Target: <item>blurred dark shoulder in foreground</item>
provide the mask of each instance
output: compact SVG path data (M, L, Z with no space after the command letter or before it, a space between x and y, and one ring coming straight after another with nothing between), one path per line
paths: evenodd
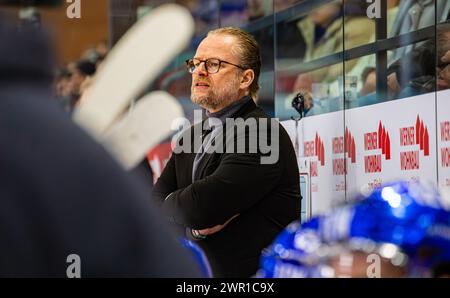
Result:
M154 210L148 197L140 184L118 166L100 145L95 142L76 126L51 98L52 66L52 55L44 33L36 29L17 30L17 25L6 24L0 17L0 136L0 248L0 277L65 277L68 266L67 257L72 254L79 255L81 262L81 277L199 277L197 268L177 243Z
M0 0L0 5L23 6L27 5L28 6L56 6L61 5L62 1L63 0Z

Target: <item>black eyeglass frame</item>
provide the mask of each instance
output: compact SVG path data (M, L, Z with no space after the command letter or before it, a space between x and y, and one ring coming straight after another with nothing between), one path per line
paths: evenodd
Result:
M237 67L243 70L246 70L243 67L233 63L231 63L227 61L215 58L210 58L205 60L195 59L197 58L192 58L185 61L188 72L192 74L195 70L198 67L195 67L194 63L194 59L198 61L199 61L199 63L198 68L203 62L205 65L205 69L207 73L212 74L218 73L220 70L222 62L223 63L229 64L233 66ZM207 65L208 61L213 60L214 60L218 61L218 66L217 71L213 72L210 72Z

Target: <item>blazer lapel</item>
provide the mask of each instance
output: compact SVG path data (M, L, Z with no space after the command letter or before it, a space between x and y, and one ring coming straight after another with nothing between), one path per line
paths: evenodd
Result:
M223 153L206 153L198 165L196 170L195 177L195 181L201 179L205 178L207 175L206 169L210 166L213 161L214 163L214 157L217 155ZM257 107L253 100L251 100L247 103L233 115L233 118L237 118L241 117L245 119L248 114ZM225 123L221 131L215 138L222 138L223 142L223 152L225 152L226 146L226 138L224 138L225 128Z

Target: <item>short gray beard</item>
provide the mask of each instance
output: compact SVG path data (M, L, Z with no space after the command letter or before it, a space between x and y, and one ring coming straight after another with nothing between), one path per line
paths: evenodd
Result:
M191 88L191 98L192 102L196 104L209 111L214 110L221 109L227 106L238 99L239 93L238 84L239 86L239 76L235 76L233 80L229 81L223 86L208 93L208 95L200 96L195 96L192 91L194 87Z

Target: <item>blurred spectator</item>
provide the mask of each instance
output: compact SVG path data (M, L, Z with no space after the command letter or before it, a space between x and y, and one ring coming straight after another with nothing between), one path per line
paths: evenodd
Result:
M106 41L100 41L96 46L96 51L98 54L98 56L103 58L106 57L109 51L109 49Z
M438 43L438 51L437 55L439 60L438 59L437 78L437 84L438 90L442 90L450 88L450 29L448 23L446 26L447 31L445 31L443 35L438 37L437 41Z
M285 10L304 0L247 0L248 21L252 21L264 16L268 15Z
M86 60L79 60L74 66L71 72L70 77L69 85L71 101L71 107L76 105L81 95L81 86L85 79L95 74L96 70L95 64Z
M450 23L445 23L437 26L437 36L436 40L437 44L437 49L436 53L437 57L437 66L436 71L437 89L442 90L450 88L450 27Z
M422 92L429 92L434 90L434 85L428 76L434 76L436 71L432 67L435 63L431 60L434 56L435 45L431 41L412 44L405 47L398 48L393 51L393 63L389 66L387 82L389 90L390 98L408 96ZM450 11L450 1L430 1L413 0L409 1L401 1L398 12L394 22L390 36L394 36L414 31L429 26L435 25L435 20L441 22L448 19ZM406 85L411 83L415 86L400 94L400 92L404 89ZM430 62L430 64L423 64L424 60ZM439 14L435 16L435 11Z
M266 15L267 13L264 8L264 2L263 0L247 0L248 20L248 21L252 21L262 17ZM267 3L269 3L269 1L264 1Z
M67 87L70 80L70 75L66 67L62 67L58 69L56 76L56 84L55 89L56 95L61 96L67 95L68 89Z
M281 59L303 59L305 51L305 43L302 35L297 28L297 20L288 19L286 20L277 20L275 23L252 32L252 34L261 46L262 67L262 71L273 71L274 67L274 58L281 62ZM260 0L247 0L248 21L250 22L274 13L274 9L279 11L290 7L300 0L276 0L272 1ZM276 57L274 57L275 53L274 48L276 43Z
M448 19L450 11L450 1L420 0L404 0L400 2L399 9L389 36L395 36L417 30L429 26L435 25L435 18L438 22L442 22ZM416 44L412 44L408 46L396 49L393 58L394 61L402 57L406 53L410 51L414 48L420 45L420 43ZM437 14L435 17L435 10Z
M176 0L175 3L185 7L191 12L195 22L195 35L205 34L209 29L213 27L217 27L219 23L219 14L218 16L219 5L217 0Z
M338 52L344 51L344 41L346 50L370 42L371 34L366 34L374 32L374 22L365 15L366 2L353 1L345 1L346 9L346 15L343 14L342 1L333 1L313 11L305 18L299 21L297 25L304 38L306 44L304 61L306 62L320 58ZM339 80L344 74L344 68L342 62L325 68L318 69L311 72L298 75L293 86L292 92L288 95L287 100L291 101L295 94L301 92L306 95L306 98L312 98L308 101L309 107L305 108L309 115L326 111L318 108L310 109L315 105L314 102L323 101L331 96L336 97L341 97L342 87L334 87L330 92L330 86L337 86L341 84ZM346 72L350 71L357 64L358 60L346 61L345 68ZM330 111L338 109L338 100L336 102ZM345 26L345 31L343 32L343 26Z
M93 79L91 76L89 76L85 78L80 87L80 96L79 100L75 103L75 106L79 106L79 105L83 104L89 93L90 86L92 85Z
M278 12L289 8L296 4L301 2L305 0L273 0L274 10L274 12Z
M307 18L299 21L298 26L305 39L306 45L305 61L309 61L344 50L344 39L346 49L352 48L369 42L371 37L367 32L374 32L374 22L362 13L366 11L355 1L346 1L348 13L344 17L341 5L341 1L334 1L319 8L310 13ZM343 75L343 68L341 63L325 68L316 70L310 73L305 74L301 74L298 80L302 80L320 83L328 83ZM356 65L357 61L353 60L346 63L346 70L349 71ZM343 21L345 29L344 35L342 31ZM310 91L312 86L310 85L307 90ZM297 92L301 90L293 90Z
M55 85L55 94L56 98L60 103L63 107L66 112L69 112L71 108L70 93L70 85L69 87L70 79L70 74L67 68L68 67L61 67L58 71L56 76Z
M375 71L376 61L375 54L372 54L359 58L357 64L353 67L351 71L348 71L346 75L351 76L355 76L359 78L357 89L361 96L372 93L376 91L376 75ZM398 7L400 0L387 0L387 34L390 35L392 31L393 24L398 11ZM369 42L375 41L375 32L373 32ZM391 60L392 56L392 52L388 50L388 60ZM374 70L370 72L366 72L370 69Z
M194 19L195 25L195 30L193 39L191 43L192 50L196 48L204 36L203 35L208 31L219 26L219 8L220 8L218 0L176 0L175 3L185 7L191 12Z
M435 61L435 52L436 48L433 40L429 40L404 55L403 57L392 63L388 69L388 86L391 97L396 97L405 88L414 81L416 91L421 93L434 91Z
M95 65L97 69L101 63L106 57L109 51L105 41L103 41L98 43L95 47L90 48L85 51L84 52L81 57L81 60L85 60L95 64Z
M220 0L220 26L223 27L234 26L239 27L245 25L247 18L247 5L246 1L240 0Z
M448 71L448 51L450 51L450 23L437 24L437 47L434 40L429 40L415 48L393 63L389 68L388 84L390 92L397 94L401 97L411 96L423 93L435 91L436 83L438 90L447 89L449 80ZM436 54L438 63L436 66Z

